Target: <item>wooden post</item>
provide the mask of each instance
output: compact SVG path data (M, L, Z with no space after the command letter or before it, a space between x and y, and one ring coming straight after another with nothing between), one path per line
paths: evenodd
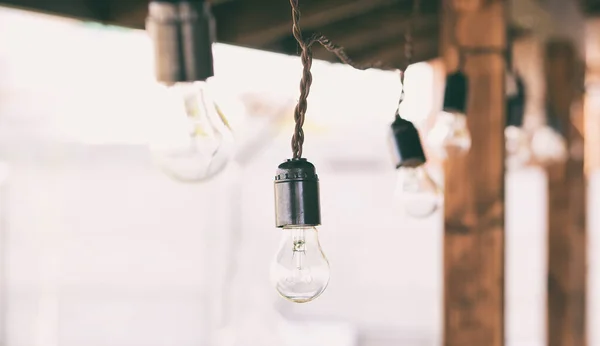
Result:
M574 121L582 117L582 107L573 107L581 104L582 72L575 47L571 42L554 40L546 43L545 68L548 112L558 118L563 129L570 154L566 162L554 164L547 168L548 180L548 265L547 330L548 346L586 346L585 328L586 324L585 306L586 302L586 182L584 171L584 138Z
M591 178L596 175L600 166L600 17L587 19L586 28L586 89L584 114L585 122L585 163L586 175ZM589 319L586 325L593 326L600 324L600 315L593 313L600 310L600 293L599 289L600 269L600 253L592 250L588 256L589 265L588 272L588 294L586 298ZM590 226L586 241L589 249L598 248L600 241L598 232L593 232L593 225L595 221L588 220ZM591 327L587 331L588 345L600 345L600 329ZM595 196L589 199L591 203L599 200Z
M499 52L485 54L467 55L463 69L469 79L468 124L472 139L472 146L468 155L462 158L452 158L446 161L445 183L444 260L444 346L468 346L473 345L504 346L504 192L505 62L503 54ZM455 1L447 0L445 4L442 37L442 50L449 72L457 68L457 46L503 49L506 47L506 0Z
M586 62L587 68L585 77L587 86L585 101L585 148L585 159L586 173L600 168L600 18L596 17L587 21L586 26Z

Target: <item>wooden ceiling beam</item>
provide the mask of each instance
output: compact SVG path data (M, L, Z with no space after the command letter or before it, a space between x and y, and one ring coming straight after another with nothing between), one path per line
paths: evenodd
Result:
M365 53L358 56L355 60L360 63L370 63L381 62L382 64L401 68L406 68L406 60L403 48L397 44L391 44L387 47L383 47L376 51L365 51ZM439 56L439 44L437 38L433 40L421 40L414 43L415 52L413 56L412 63L416 63L433 59Z
M300 0L302 14L301 25L306 35L316 31L322 32L334 41L347 48L350 53L355 52L361 55L378 55L381 46L400 45L399 39L405 31L411 16L412 0ZM294 53L298 50L291 34L290 4L288 0L212 0L218 28L217 35L220 42L290 53ZM1 5L87 20L92 20L127 27L144 29L148 0L63 0L59 1L39 0L0 0ZM420 32L436 24L439 1L433 0L422 1L420 17L415 29ZM315 57L335 60L331 54L315 46ZM432 33L430 37L438 37L438 32ZM368 49L375 49L374 53L368 53Z
M253 47L267 47L291 33L291 8L288 0L238 0L236 1L219 1L213 4L213 12L217 20L217 31L218 41L221 42ZM300 1L301 19L301 27L307 32L340 21L359 16L386 6L403 3L410 8L410 0L304 0ZM128 27L143 28L147 12L147 6L141 6L132 11L122 11L120 15L114 18L114 22Z
M274 42L288 35L291 30L291 13L289 1L283 0L257 0L251 1L243 0L226 3L218 6L214 6L213 11L218 19L217 24L218 28L217 35L220 41L256 47L262 47ZM300 2L300 9L302 13L301 26L306 32L349 18L359 16L383 6L387 6L397 3L404 2L408 5L411 1L405 0L305 0Z
M359 27L354 30L338 31L330 35L327 31L323 31L331 40L339 44L349 51L359 52L373 47L377 47L382 45L387 46L391 42L396 46L397 50L402 50L401 44L404 42L403 36L406 32L409 24L408 17L382 18L380 25ZM414 28L418 37L424 36L418 32L425 33L429 37L423 37L424 39L437 36L438 28L438 16L434 14L420 17ZM315 47L314 52L315 56L320 56L329 54L321 47Z
M0 0L0 6L6 6L19 9L39 12L48 14L68 17L73 18L95 20L102 21L107 18L98 18L101 16L96 12L100 7L92 1L84 0L63 0L59 1L39 0Z
M439 5L437 2L428 1L422 5L417 17L413 18L412 7L405 4L402 7L397 4L390 6L383 7L377 10L361 16L352 18L319 28L319 31L333 40L342 44L348 49L358 47L365 46L373 42L373 39L382 39L395 36L406 31L412 19L416 20L415 31L419 31L430 25L436 24L439 20L437 13Z
M384 64L388 64L392 63L399 67L404 67L405 62L404 53L404 31L395 36L388 37L385 39L372 41L372 44L355 49L347 49L348 53L355 61L364 63L371 62L380 62ZM437 34L440 26L436 23L426 28L415 33L413 40L414 40L414 51L413 62L417 62L431 59L438 56L439 47Z

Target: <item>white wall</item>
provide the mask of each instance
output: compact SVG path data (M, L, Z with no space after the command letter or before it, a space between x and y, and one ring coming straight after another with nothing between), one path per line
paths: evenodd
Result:
M8 254L8 345L204 345L207 318L216 318L214 306L218 293L231 218L227 213L232 180L240 176L233 168L212 185L184 186L171 182L151 166L143 147L79 147L77 151L41 143L29 143L30 148L36 147L35 164L14 159L9 180L7 244ZM324 295L309 305L294 306L279 299L267 280L269 263L278 243L278 231L272 227L272 170L287 150L287 133L242 174L240 237L238 274L233 283L233 315L239 325L256 325L255 314L270 316L273 303L287 318L345 322L357 328L360 335L372 345L398 344L439 345L441 327L441 216L419 222L403 217L392 202L393 172L384 165L384 144L371 160L358 155L353 169L331 158L345 144L323 145L320 151L308 150L307 155L321 170L323 213L322 244L332 264L332 283ZM544 345L545 265L545 179L541 172L533 170L508 175L507 189L507 339L510 345ZM598 248L597 223L591 214L591 327L599 312L596 295L598 272L593 248ZM31 151L21 150L19 157L34 159ZM316 147L320 136L307 136ZM375 167L361 166L361 159Z

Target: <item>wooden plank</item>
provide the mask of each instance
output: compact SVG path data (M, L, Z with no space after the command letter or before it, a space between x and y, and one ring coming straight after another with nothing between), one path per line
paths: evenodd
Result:
M548 180L548 263L547 332L548 346L586 346L586 310L586 181L584 173L584 138L573 121L578 116L572 112L583 109L574 105L581 102L581 90L578 65L579 61L575 47L571 42L554 40L546 43L545 60L545 69L548 111L560 119L571 154L565 162L555 164L547 168Z
M412 19L413 11L411 6L400 6L396 3L391 6L386 6L366 14L328 25L320 27L319 30L333 41L337 42L344 46L347 50L357 50L372 45L377 42L393 40L405 33ZM418 19L413 30L417 32L426 30L432 27L437 27L439 33L439 19L438 4L433 2L426 2L420 9ZM312 51L316 53L317 49ZM433 37L437 36L437 32Z
M505 106L504 87L505 65L503 56L499 54L468 56L465 62L464 70L469 79L468 124L472 139L472 147L466 157L447 159L445 169L444 266L444 346L482 345L489 346L504 346L504 182L504 142ZM454 43L471 47L506 47L506 12L507 0L485 1L445 1L441 46L449 71L456 69L458 60Z
M587 88L586 87L585 110L585 161L586 173L600 168L600 18L595 18L587 21L586 26L586 59L587 71L585 76Z
M288 35L291 30L291 20L290 5L288 0L238 0L221 2L213 5L213 12L217 19L217 34L219 42L234 43L245 46L260 47L266 46ZM304 30L308 31L343 20L361 15L376 10L381 7L393 5L403 7L411 6L409 1L397 0L301 0L300 5L302 16L301 26ZM130 12L122 13L116 20L120 23L125 23L129 26L143 28L147 11L145 7Z
M347 50L351 57L355 60L363 63L376 61L404 68L406 62L404 49L403 47L405 40L403 35L386 42L377 42L357 50L349 49ZM416 33L414 37L413 49L414 49L413 63L432 59L438 56L439 50L439 45L435 32L439 32L439 26L434 26L423 32Z
M104 18L99 18L94 11L100 8L94 6L99 6L88 0L63 0L59 1L39 0L0 0L0 6L6 6L20 9L40 12L49 14L82 19L94 19L100 21L104 20Z
M217 22L219 40L257 47L261 47L289 34L292 26L289 1L271 0L262 0L230 2L214 8L215 16L221 20ZM393 4L400 6L406 6L402 1L396 0L304 0L299 2L302 15L301 26L306 32L325 25L349 18L361 15L382 6Z

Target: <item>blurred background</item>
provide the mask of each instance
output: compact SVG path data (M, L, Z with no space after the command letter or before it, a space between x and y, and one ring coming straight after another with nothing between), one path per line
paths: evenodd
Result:
M169 112L169 98L154 80L151 43L144 31L114 27L0 7L0 346L113 346L212 345L261 346L424 346L441 345L443 308L442 211L426 219L413 219L402 213L394 195L396 173L391 164L385 136L398 100L400 85L397 73L374 70L358 71L340 64L318 61L313 64L314 81L305 128L305 156L316 165L320 176L323 222L319 238L331 265L332 276L328 290L311 304L293 304L281 299L269 281L269 266L277 249L281 231L273 226L273 178L276 166L288 157L301 67L299 58L218 43L214 45L215 77L212 83L216 101L229 121L236 140L236 154L223 173L204 184L183 184L169 178L154 165L148 147ZM514 346L546 345L546 175L541 167L528 167L506 173L506 344ZM589 178L589 345L600 345L600 295L599 236L600 180L595 172ZM435 83L436 62L414 64L407 75L407 101L403 106L411 121L425 129L430 115L440 111L442 86ZM429 171L439 182L442 176L440 163L434 160Z

